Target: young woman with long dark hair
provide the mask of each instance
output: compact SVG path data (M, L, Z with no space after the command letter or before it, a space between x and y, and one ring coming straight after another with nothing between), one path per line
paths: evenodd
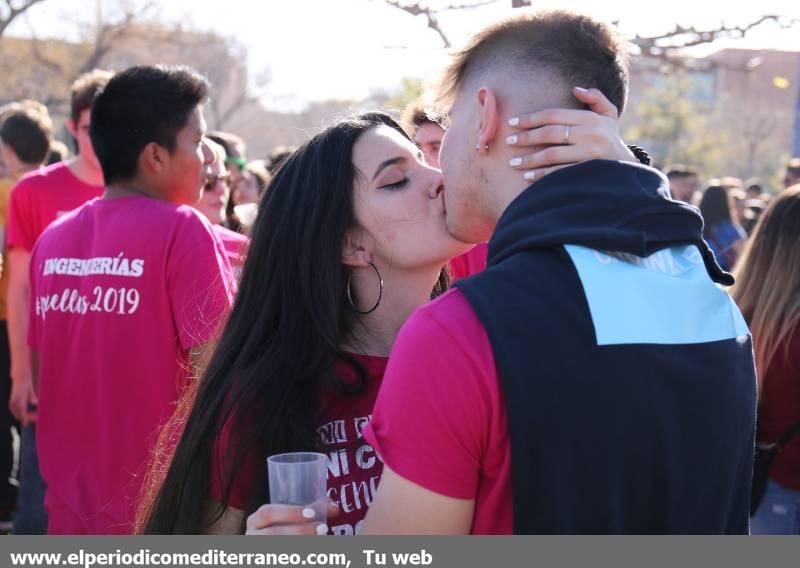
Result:
M713 252L720 266L727 271L733 270L739 256L742 252L747 238L747 234L735 218L735 207L733 197L728 189L718 180L712 180L704 191L699 206L700 211L704 221L703 236Z
M395 335L412 311L446 288L448 279L443 265L472 246L456 240L446 230L442 174L424 162L420 152L399 125L385 114L368 113L332 126L303 145L276 174L260 206L236 301L204 375L182 399L170 429L165 430L140 509L139 531L151 533L244 532L246 515L253 533L272 534L328 532L328 528L304 517L302 507L261 506L268 501L266 457L283 452L313 450L329 454L328 492L340 510L330 519L333 534L357 533L380 477L383 465L361 436L361 429L369 419ZM587 133L583 141L576 135L571 142L588 160L599 155L619 159L616 128L603 130L590 111L592 125L572 130ZM560 142L564 127L532 137L529 146ZM610 106L597 90L585 95Z

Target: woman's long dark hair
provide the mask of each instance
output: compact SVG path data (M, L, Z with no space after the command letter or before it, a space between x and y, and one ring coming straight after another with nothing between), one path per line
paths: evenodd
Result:
M203 533L222 515L229 501L234 478L248 457L257 456L261 470L250 496L247 515L268 500L264 460L276 453L316 449L318 394L323 385L351 394L363 389L368 377L353 359L349 360L362 380L353 386L336 379L335 366L342 340L353 330L354 314L345 301L345 287L350 272L341 262L341 249L347 229L355 225L353 192L356 170L352 161L353 146L363 133L382 124L408 135L386 114L370 113L337 123L298 148L272 179L255 223L236 301L203 376L186 392L169 428L164 431L144 490L137 523L137 532L164 534ZM219 462L218 478L222 480L222 508L210 517L206 508L210 487L210 463ZM225 455L215 460L215 447L223 436L223 428L236 443L228 443ZM447 286L441 278L438 287Z
M713 236L712 232L717 225L724 222L732 222L734 206L732 196L727 188L717 183L720 180L714 180L704 191L699 207L704 223L703 232L704 238L709 239Z

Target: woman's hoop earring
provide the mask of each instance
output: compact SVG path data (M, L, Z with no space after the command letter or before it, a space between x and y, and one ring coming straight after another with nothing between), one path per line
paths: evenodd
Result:
M346 297L351 307L358 313L362 315L366 315L375 311L381 302L384 286L384 282L378 269L375 264L369 261L369 265L373 268L377 275L379 280L379 293L377 301L372 308L366 311L359 310L356 306L352 298L351 288L351 284L353 272L351 271L346 284Z

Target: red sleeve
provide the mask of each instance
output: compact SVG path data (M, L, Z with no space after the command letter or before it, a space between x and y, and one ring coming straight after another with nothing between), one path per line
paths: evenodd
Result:
M181 347L185 350L210 341L218 331L221 320L232 304L233 294L231 269L222 245L213 233L208 223L203 221L193 210L187 208L183 212L185 216L178 229L168 261L167 274L167 284Z
M435 303L416 312L403 327L395 343L370 424L365 431L367 439L391 469L403 477L434 492L455 498L475 499L482 460L489 443L493 400L497 400L497 393L488 392L497 383L493 357L485 332L463 296L455 290ZM464 309L469 311L464 325Z
M32 250L36 240L37 230L31 200L31 189L27 180L23 180L12 189L9 199L8 222L8 241L7 245L9 249L18 248L28 251Z

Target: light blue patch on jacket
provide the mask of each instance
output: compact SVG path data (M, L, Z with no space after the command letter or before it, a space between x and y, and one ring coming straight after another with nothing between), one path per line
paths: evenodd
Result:
M590 310L598 345L637 344L693 344L745 337L750 333L741 312L724 289L709 277L699 251L694 245L665 249L644 258L624 253L607 253L576 245L565 245L580 278Z

